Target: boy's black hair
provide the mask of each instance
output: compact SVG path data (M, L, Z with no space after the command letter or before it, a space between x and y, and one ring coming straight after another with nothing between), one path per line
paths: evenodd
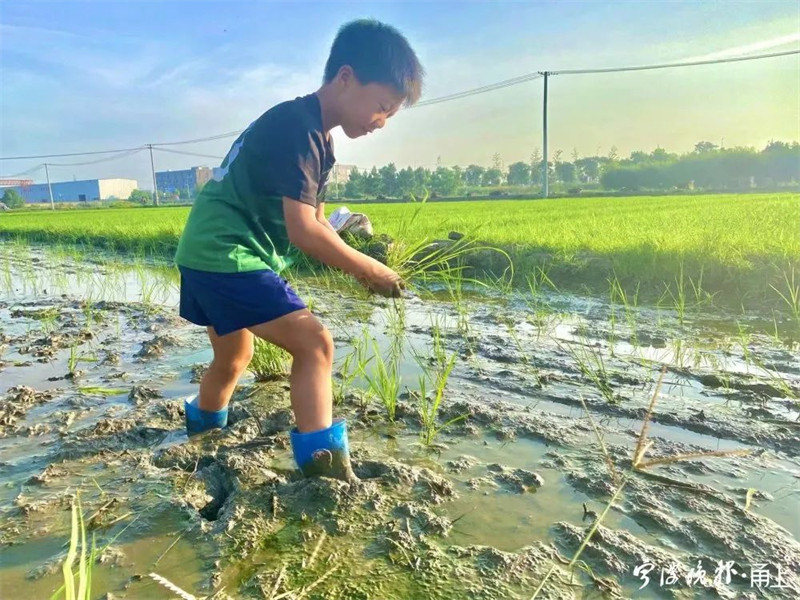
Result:
M346 64L351 66L359 82L363 85L374 83L388 85L405 97L405 106L413 106L421 96L422 80L425 72L405 37L394 28L373 19L358 19L344 25L340 28L332 45L329 57L326 63L323 83L328 83L333 80L341 67Z

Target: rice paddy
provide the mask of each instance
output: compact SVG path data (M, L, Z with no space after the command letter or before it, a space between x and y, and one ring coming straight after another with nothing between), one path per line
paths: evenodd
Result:
M762 597L795 598L800 576L797 474L800 470L800 221L800 196L786 194L713 196L359 205L380 232L397 238L386 250L386 262L409 279L408 293L397 299L375 298L342 273L312 264L289 274L291 284L335 337L333 412L348 419L352 459L359 484L299 477L293 467L287 432L292 423L287 376L291 358L275 346L257 340L251 367L233 395L230 427L188 441L183 430L180 398L194 391L211 355L204 329L177 318L177 271L167 262L186 212L182 208L132 209L1 215L0 264L0 471L6 484L0 490L0 579L15 597L83 598L108 592L124 598L428 598L743 597L755 586ZM772 579L758 585L715 577L715 568L727 562L756 581L753 569L766 564ZM659 569L678 577L658 586Z
M641 301L669 301L677 305L710 297L724 306L755 308L766 305L800 311L800 298L797 294L800 265L800 195L792 193L605 198L590 198L439 202L428 202L418 218L412 218L422 203L353 204L351 208L368 215L377 234L386 233L397 241L392 250L399 259L435 239L446 239L450 231L462 232L475 247L465 260L484 281L502 275L512 261L515 272L509 283L519 289L527 286L526 277L545 276L565 292L606 294L609 279L616 279L628 295L639 292ZM0 216L0 237L55 244L88 245L139 256L172 257L189 209L185 207L136 208L6 213ZM338 206L330 203L328 214Z

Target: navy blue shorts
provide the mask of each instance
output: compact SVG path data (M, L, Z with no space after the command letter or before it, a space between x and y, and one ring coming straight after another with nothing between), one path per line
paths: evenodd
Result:
M195 270L179 265L180 277L180 294L179 313L181 317L197 325L212 326L219 336L275 319L291 312L307 307L285 279L270 269L232 273L220 273Z

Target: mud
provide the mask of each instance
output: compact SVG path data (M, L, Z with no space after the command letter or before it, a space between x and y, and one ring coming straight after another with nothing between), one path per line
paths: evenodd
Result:
M514 299L483 299L467 304L470 331L458 330L454 308L446 302L407 300L405 347L431 348L430 311L445 316L444 350L460 353L439 416L440 423L467 415L441 432L431 448L418 444L421 428L413 393L401 392L393 425L357 381L334 411L348 420L353 480L303 476L294 468L288 434L293 424L287 380L258 384L246 375L234 392L227 428L188 439L184 433L183 396L193 392L210 358L204 331L175 319L174 295L162 305L117 296L87 301L49 282L26 295L14 284L0 296L0 472L7 485L0 489L0 573L5 587L20 597L48 597L58 585L73 493L80 488L87 526L106 546L96 564L95 588L115 598L154 598L168 593L145 575L154 570L199 597L262 598L281 594L324 598L530 598L549 572L539 598L625 597L794 598L800 584L800 528L797 524L799 455L797 346L756 335L749 339L747 361L732 350L736 344L710 325L721 318L702 314L682 326L642 311L635 332L619 326L609 342L608 306L590 300L555 296L537 300L548 314L536 316ZM381 344L389 344L391 305L351 300L339 290L318 288L312 294L342 353L352 341L351 321L357 313ZM683 460L631 473L632 453L662 364L668 369L650 420L648 458L724 450L748 450L747 455ZM712 580L718 561L731 561L738 572L750 575L753 565L767 564L774 582L759 591L738 575L729 583ZM602 364L591 364L617 396L612 403L575 360L576 347L602 353ZM574 567L567 564L619 485L610 467L630 476ZM716 339L689 359L676 355L671 343L677 338ZM406 386L416 381L418 369L407 357L399 366ZM699 563L710 577L690 588L684 577ZM647 562L655 565L646 589L633 569ZM658 586L662 566L684 579ZM46 273L47 259L29 267ZM785 588L774 585L778 566Z

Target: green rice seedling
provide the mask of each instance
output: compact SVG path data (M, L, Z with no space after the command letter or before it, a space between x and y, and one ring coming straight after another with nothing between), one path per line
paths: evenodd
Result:
M539 310L542 304L541 296L546 286L558 293L558 288L552 281L543 267L538 265L534 267L533 272L525 275L525 281L530 294L523 294L522 298L529 310L535 312Z
M336 379L339 381L334 385L333 394L334 403L338 404L343 401L348 389L350 388L356 376L364 370L371 357L366 357L366 351L368 336L368 331L365 326L360 337L353 340L353 348L344 358L341 365L336 372Z
M42 316L40 320L42 327L42 332L49 333L54 331L56 327L56 323L59 315L57 310L51 310L53 311L48 311L44 314Z
M92 580L92 572L97 553L94 537L87 557L86 529L81 508L79 492L73 501L71 511L71 532L69 548L62 567L62 572L64 583L62 588L65 600L91 600L92 596L91 588ZM77 556L78 560L77 583L72 568ZM61 589L51 597L58 598Z
M604 399L611 404L617 404L621 400L620 396L615 393L611 385L604 361L601 352L593 350L587 341L583 340L577 348L573 343L565 349L560 343L556 342L559 347L569 353L577 365L581 373L595 385Z
M278 380L284 378L287 374L288 366L291 362L291 355L284 349L272 343L255 336L254 337L254 349L253 356L248 366L248 370L253 373L255 380L259 382Z
M786 289L785 293L770 283L770 287L777 293L787 306L792 319L796 327L798 333L800 333L800 281L795 282L795 271L794 266L791 266L790 271L783 272Z
M505 257L508 263L503 275L510 271L509 281L513 280L513 263L508 253L501 249L490 245L480 245L474 242L470 231L458 240L450 240L446 243L438 243L432 240L426 235L419 235L418 217L427 205L428 194L427 189L422 199L418 200L412 196L413 209L396 224L394 241L387 248L386 265L399 274L409 287L416 288L414 281L418 278L426 283L443 283L455 277L488 288L487 284L479 279L465 277L463 271L468 268L463 259L469 254L482 253L497 253Z
M419 396L418 413L422 426L420 433L422 443L426 446L431 446L438 434L452 424L467 418L467 415L459 415L438 426L438 413L442 402L447 381L454 365L458 354L454 352L442 370L437 370L436 374L432 399L428 398L426 387L427 371L419 375Z
M74 379L77 373L78 355L76 349L77 347L74 343L70 348L70 352L67 363L68 373L68 378Z
M626 321L630 332L631 340L631 344L634 348L638 348L637 321L638 298L640 286L638 282L633 297L629 297L615 274L614 279L609 281L611 288L611 295L612 307L615 300L619 300L622 304Z
M543 381L540 375L539 370L534 362L529 359L526 351L517 333L515 320L507 315L503 315L497 318L506 328L515 346L523 364L525 370L531 373L536 380L537 385L542 385Z
M436 316L431 315L432 354L432 358L438 369L442 369L446 363L446 355L444 345L442 338L442 327L438 313Z
M689 278L689 282L692 288L694 298L695 306L713 305L714 299L718 292L709 292L703 289L702 283L705 266L700 264L700 271L698 279L696 283L690 276Z
M609 326L609 332L607 336L607 340L609 347L610 356L615 357L615 347L618 340L618 336L616 331L617 319L616 307L614 303L614 293L610 291Z
M406 338L406 321L405 302L401 299L392 298L394 310L387 311L388 324L387 331L389 337L391 341L390 345L389 352L399 357L403 355L403 350Z
M396 406L401 384L401 379L398 368L398 357L392 354L385 360L376 341L372 339L375 363L372 373L368 373L362 364L361 369L361 374L367 382L370 390L380 401L386 409L389 422L395 423Z
M678 277L675 281L676 287L676 291L674 295L668 283L667 287L667 292L672 300L672 305L676 312L680 324L683 325L686 313L687 301L683 269L683 263L682 260L679 264L679 272Z
M751 358L749 346L752 339L752 334L748 332L746 328L737 320L738 338L738 342L742 350L742 354L745 364L749 366L751 362Z
M673 349L674 363L681 369L686 368L689 353L688 348L681 339L675 339L673 342Z

